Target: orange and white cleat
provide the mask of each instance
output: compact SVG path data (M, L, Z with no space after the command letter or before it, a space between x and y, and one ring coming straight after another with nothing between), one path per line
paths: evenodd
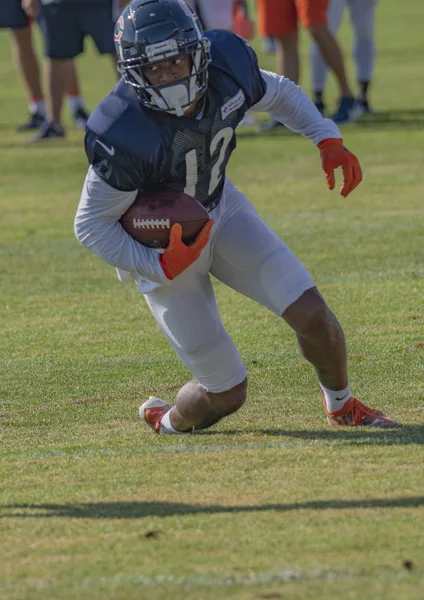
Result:
M352 396L343 406L340 410L332 413L328 411L324 399L324 406L329 425L333 427L348 426L361 426L384 427L394 427L400 425L397 421L385 415L381 411L370 408Z
M164 401L158 398L150 396L148 400L139 407L139 417L143 420L158 434L160 433L161 421L163 417L172 407Z

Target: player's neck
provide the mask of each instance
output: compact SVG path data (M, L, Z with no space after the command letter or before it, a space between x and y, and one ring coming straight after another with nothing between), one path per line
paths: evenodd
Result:
M194 118L199 114L203 107L203 98L201 98L187 108L189 109L184 112L184 116L192 118Z

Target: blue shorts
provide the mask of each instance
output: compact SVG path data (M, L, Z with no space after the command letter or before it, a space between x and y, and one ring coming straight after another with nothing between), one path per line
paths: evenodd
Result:
M114 22L112 16L112 1L65 4L48 4L43 6L38 22L43 34L45 54L48 58L59 59L71 59L84 52L84 38L89 35L93 40L100 54L115 54L114 39Z
M29 24L29 20L21 6L21 0L0 0L1 4L0 13L0 28L6 28L15 29L27 27Z

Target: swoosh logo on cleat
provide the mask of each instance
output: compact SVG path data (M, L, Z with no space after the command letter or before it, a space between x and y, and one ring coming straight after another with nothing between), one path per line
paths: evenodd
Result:
M99 140L97 140L97 143L102 146L109 155L113 156L115 153L115 148L113 147L109 147L107 146Z
M341 401L345 399L348 394L348 391L344 396L340 398L336 397L336 399L335 397L336 401Z

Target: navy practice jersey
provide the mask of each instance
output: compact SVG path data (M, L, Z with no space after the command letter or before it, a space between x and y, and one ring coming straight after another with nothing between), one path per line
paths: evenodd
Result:
M113 90L100 104L89 118L85 143L88 159L98 175L114 188L124 191L138 190L146 194L166 188L189 194L210 210L219 202L224 184L225 170L230 156L236 145L235 130L248 108L257 103L265 93L265 86L258 67L255 53L243 39L227 31L210 31L204 35L210 39L212 61L209 67L209 77L202 117L198 119L191 117L178 117L165 112L149 109L142 106L134 90L122 79Z

